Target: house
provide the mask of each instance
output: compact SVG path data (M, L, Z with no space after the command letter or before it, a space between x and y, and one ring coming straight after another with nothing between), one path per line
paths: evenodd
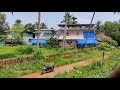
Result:
M90 24L69 24L68 26L67 24L66 35L66 46L75 46L73 47L78 46L80 47L83 46L84 42L85 43L86 36L88 32L88 36L87 45L90 44L88 45L93 44L97 44L98 43L96 39L95 41L95 37L94 30L95 32L94 25L96 24L91 24L91 27L89 31L89 28ZM59 24L57 25L61 28L57 31L57 38L59 42L59 46L62 46L63 44L63 36L64 32L65 24Z
M103 32L99 34L96 36L96 39L100 42L104 41L101 39L106 38L108 38L108 36L106 36Z
M39 42L41 44L46 44L46 39L52 37L56 37L56 30L54 29L40 29L39 35L40 33ZM31 40L32 45L33 44L37 44L37 38L38 34L37 30L39 29L35 29L35 31L33 33L33 38Z

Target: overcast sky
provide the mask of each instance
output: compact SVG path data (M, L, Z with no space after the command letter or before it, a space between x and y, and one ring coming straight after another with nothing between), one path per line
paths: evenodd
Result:
M3 12L7 15L7 19L6 20L9 24L11 26L13 25L16 19L21 19L23 24L32 23L34 23L38 21L37 18L38 20L38 12L14 12L13 16L11 12ZM63 17L65 13L63 12L41 12L41 22L45 22L48 26L48 28L54 27L52 28L58 28L57 23L58 25L61 21L62 19L63 21ZM118 14L114 15L114 13L112 12L96 12L95 17L93 21L93 23L95 23L100 20L100 21L104 23L106 21L116 21L120 19L120 15ZM93 12L70 12L70 13L79 19L77 19L79 24L83 23L87 24L85 23L90 23L90 22Z

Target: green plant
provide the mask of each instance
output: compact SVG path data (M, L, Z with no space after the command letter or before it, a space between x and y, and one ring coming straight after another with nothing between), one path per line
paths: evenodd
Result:
M30 54L34 52L34 50L32 46L27 46L19 48L18 47L17 51L22 54Z
M98 48L101 50L110 50L110 45L106 42L101 42L100 44L99 42Z
M52 37L51 37L46 40L47 42L47 46L50 47L55 47L53 46L57 45L57 39Z
M109 45L113 46L117 46L118 45L117 41L116 41L109 37L105 38L102 38L105 43L106 41Z
M120 60L120 50L115 50L115 52L111 52L111 57L108 58L104 60L95 62L87 66L80 66L76 67L72 70L70 72L66 72L56 75L55 78L106 78L109 73L113 70L118 66L119 66Z
M5 35L0 35L0 40L4 41L5 39L6 41L7 36Z
M81 52L66 58L61 58L63 57L58 56L54 59L47 62L42 59L41 61L39 57L38 59L28 62L19 64L12 66L11 66L4 68L0 69L0 77L4 77L2 78L9 77L19 77L23 75L32 73L36 72L40 72L42 69L42 65L50 64L54 64L56 67L64 65L73 63L89 59L92 59L97 57L101 55L102 55L102 51L95 49L97 50L93 50L91 53L90 49L86 54L85 52ZM57 49L51 48L52 49L46 48L42 48L38 49L39 52L40 50L43 56L48 55L52 53L57 54L58 52L56 51ZM16 48L21 48L21 46L13 46L12 45L11 50L9 46L7 49L10 49L10 51L14 49L16 50ZM15 55L18 54L16 51ZM57 51L61 50L63 49L58 49L59 50ZM26 47L24 46L26 45L22 46L22 47ZM70 51L69 48L68 51ZM73 76L76 77L76 75ZM74 52L74 49L73 50Z
M24 61L24 57L20 57L20 56L15 59L19 62L23 62Z
M40 60L44 58L44 57L41 51L39 50L37 51L36 51L34 55L36 59Z

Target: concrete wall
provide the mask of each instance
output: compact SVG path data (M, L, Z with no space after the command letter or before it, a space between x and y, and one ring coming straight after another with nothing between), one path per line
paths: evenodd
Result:
M66 33L69 33L69 36L66 36L66 39L83 39L84 38L83 35L83 31L77 30L69 30L68 32L68 29ZM62 29L59 34L58 39L63 39L63 35L64 31Z

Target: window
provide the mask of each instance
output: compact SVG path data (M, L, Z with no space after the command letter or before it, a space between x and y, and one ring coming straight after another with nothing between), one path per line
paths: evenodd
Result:
M68 33L65 34L68 36L70 36L70 34Z
M79 33L77 31L76 35L79 36Z

